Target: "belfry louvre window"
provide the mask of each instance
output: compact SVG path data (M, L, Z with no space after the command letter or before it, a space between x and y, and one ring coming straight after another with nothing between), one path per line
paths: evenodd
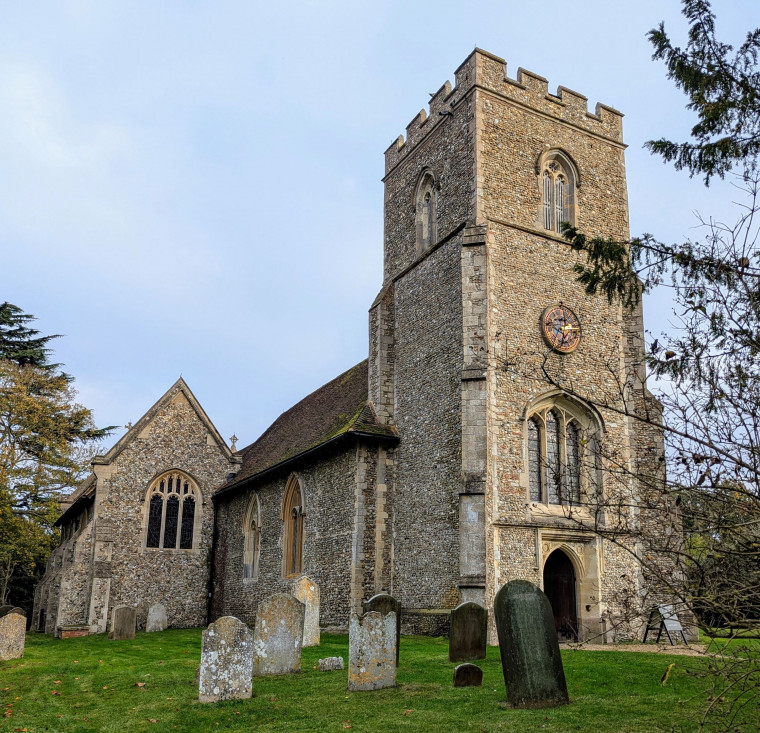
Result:
M540 166L541 176L542 209L541 216L544 229L560 233L562 221L574 226L574 190L576 186L577 175L571 162L568 157L559 151L552 151L544 156Z
M148 493L149 498L146 537L146 547L151 548L178 549L193 549L197 517L199 491L190 477L180 471L170 471L158 477L152 484Z
M289 478L286 488L283 504L282 519L284 523L283 540L283 576L297 575L303 571L304 518L302 493L300 483L297 477L294 475Z
M415 199L415 218L416 248L417 254L421 254L435 244L437 240L437 195L438 187L431 171L425 171L422 175L416 188Z
M529 418L527 428L527 443L528 477L530 501L535 503L576 505L581 503L582 471L581 460L585 450L591 466L597 465L589 447L595 445L595 441L584 447L581 428L574 416L556 405L536 412Z

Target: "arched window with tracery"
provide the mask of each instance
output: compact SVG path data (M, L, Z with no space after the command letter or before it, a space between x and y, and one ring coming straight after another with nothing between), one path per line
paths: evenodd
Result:
M147 497L148 505L145 547L150 548L177 549L193 549L196 542L196 530L199 522L200 492L194 481L186 474L180 471L169 471L156 478L150 486Z
M578 174L572 161L564 152L557 150L553 150L543 155L538 166L541 183L541 193L542 197L541 214L543 228L557 233L561 233L561 223L566 222L572 226L575 225L575 190L578 184Z
M417 253L421 254L435 244L437 240L437 185L432 172L425 171L418 182L415 194L415 213L416 247Z
M580 505L584 497L599 485L598 466L599 429L596 422L579 407L558 401L550 401L533 410L527 419L527 476L530 502L559 505Z
M259 561L261 538L261 524L259 498L257 494L253 494L249 502L244 519L243 533L244 537L243 574L243 579L254 579L258 578L259 572Z
M303 565L304 524L303 497L300 482L296 476L292 475L287 482L283 504L282 519L284 523L283 541L283 575L287 577L302 573Z

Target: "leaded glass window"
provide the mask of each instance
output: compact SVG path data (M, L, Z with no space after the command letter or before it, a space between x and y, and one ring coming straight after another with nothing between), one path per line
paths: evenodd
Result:
M255 493L250 499L244 520L244 541L243 574L243 579L254 579L258 577L259 569L260 535L260 510L258 497Z
M530 501L539 502L542 500L542 468L540 432L538 422L534 419L528 420L528 449L529 471Z
M562 221L574 226L574 190L577 179L577 175L573 165L568 156L560 151L556 150L545 154L542 159L541 174L541 187L542 205L540 214L544 229L555 232L560 234Z
M303 572L304 517L301 488L299 481L295 474L290 477L287 484L283 503L284 539L283 573L285 576L294 575Z
M191 479L180 471L171 471L157 478L153 483L149 491L148 518L146 530L146 548L180 549L193 549L195 538L200 495Z

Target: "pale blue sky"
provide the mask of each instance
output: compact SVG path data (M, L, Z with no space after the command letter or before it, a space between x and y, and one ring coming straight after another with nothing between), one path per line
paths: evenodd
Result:
M561 84L623 111L632 230L676 239L695 225L693 210L724 216L732 192L723 184L709 189L668 168L641 149L644 140L661 135L683 136L692 123L681 96L665 78L661 64L653 63L645 34L663 18L674 37L685 39L678 3L661 0L622 4L593 0L526 2L298 2L79 0L40 3L1 1L0 13L0 297L36 315L42 332L65 334L56 343L56 356L76 378L80 396L101 425L133 422L182 374L225 437L237 432L240 447L254 440L285 408L367 355L367 310L381 284L383 152L476 45L505 58L511 78L521 66L549 78L550 90ZM740 41L746 29L760 25L760 5L754 0L718 0L719 31L731 41ZM647 306L648 328L664 326L667 310L655 300Z

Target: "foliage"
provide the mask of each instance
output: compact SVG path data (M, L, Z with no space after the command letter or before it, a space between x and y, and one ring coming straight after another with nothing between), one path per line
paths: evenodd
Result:
M42 336L28 325L34 318L14 305L5 302L0 305L0 602L8 601L30 609L33 585L41 574L55 537L52 527L60 513L58 500L82 479L89 465L95 446L111 429L99 429L94 424L90 410L78 404L72 378L49 361L51 351L47 344L57 336Z
M8 712L7 729L140 732L146 729L188 731L228 730L241 731L518 731L630 733L664 730L698 731L705 697L713 692L709 684L693 675L708 669L705 659L657 653L563 650L562 656L572 704L548 710L514 710L507 708L498 647L488 647L487 659L476 661L484 670L483 687L452 688L453 663L449 663L447 639L403 636L396 688L370 692L346 692L347 672L319 672L316 668L318 658L341 655L348 662L348 637L323 633L320 647L304 648L301 674L253 679L253 699L209 704L199 704L195 674L200 658L200 630L172 630L156 633L138 633L134 641L112 642L102 635L64 641L36 634L28 635L24 659L0 663L0 704ZM757 723L757 712L749 710L741 717L748 731ZM664 687L659 681L670 663L675 664Z
M753 172L760 147L760 72L757 67L760 44L760 28L747 33L745 40L735 52L732 46L717 40L715 32L715 18L708 0L683 0L683 13L690 24L686 48L674 46L662 23L648 34L654 49L653 59L665 61L668 76L689 98L688 108L697 114L698 121L691 131L691 140L679 143L662 138L648 143L649 149L679 169L686 169L693 175L703 175L706 184L715 175L722 177L737 165L741 166L743 174Z

